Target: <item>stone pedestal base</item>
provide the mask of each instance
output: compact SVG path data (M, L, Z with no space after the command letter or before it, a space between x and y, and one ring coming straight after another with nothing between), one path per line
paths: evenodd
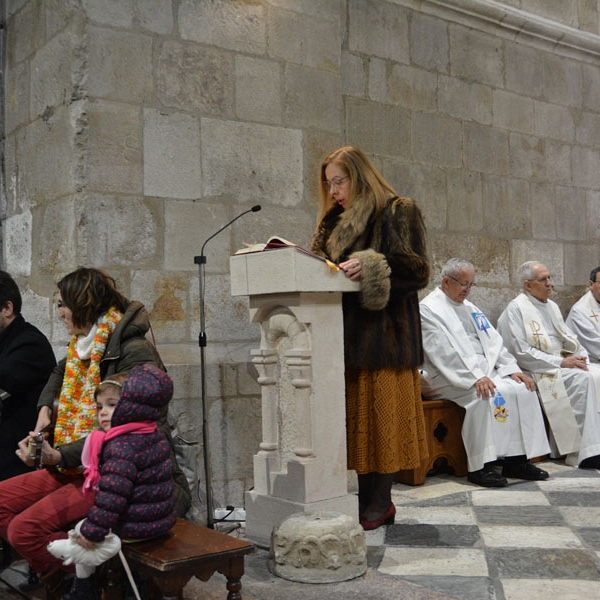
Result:
M364 531L355 519L345 514L334 512L317 512L306 514L293 514L273 530L271 549L272 559L269 566L272 572L285 579L306 583L330 583L348 580L363 575L367 569L366 547Z

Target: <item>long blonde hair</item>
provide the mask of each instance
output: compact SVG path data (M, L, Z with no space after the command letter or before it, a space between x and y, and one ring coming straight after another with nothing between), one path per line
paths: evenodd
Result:
M337 203L330 194L330 188L326 182L325 170L329 164L334 163L342 168L350 180L350 195L347 206L370 196L374 199L376 214L383 210L389 198L397 195L391 185L387 183L370 160L360 149L350 146L346 146L333 151L323 161L320 171L320 204L319 221Z

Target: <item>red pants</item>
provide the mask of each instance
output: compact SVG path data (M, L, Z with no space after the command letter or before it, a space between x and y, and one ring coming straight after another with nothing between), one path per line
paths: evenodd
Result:
M67 570L73 570L73 566L63 567L61 561L50 554L45 548L50 541L66 538L69 527L87 515L92 503L84 498L81 491L83 476L68 476L42 469L10 478L0 482L0 537L6 539L20 555L28 561L35 571L44 572L54 566L59 566Z

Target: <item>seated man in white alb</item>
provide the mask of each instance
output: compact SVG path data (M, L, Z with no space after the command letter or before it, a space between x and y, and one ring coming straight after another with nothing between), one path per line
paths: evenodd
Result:
M521 372L515 360L504 347L502 339L481 311L467 299L475 280L475 269L469 261L453 258L446 263L441 274L441 285L421 301L420 308L425 359L422 372L422 395L427 398L451 400L466 409L462 435L468 459L468 481L487 487L501 487L507 484L506 477L534 480L548 479L548 473L530 463L529 458L548 454L550 450L540 407L533 380ZM496 471L491 463L504 457L502 474Z
M566 325L576 336L581 345L586 349L591 363L600 363L600 267L597 267L591 271L588 290L573 306L570 311L566 321Z
M600 468L600 415L597 410L596 394L593 376L588 369L587 351L582 347L574 333L567 328L558 306L550 298L553 291L552 279L546 266L536 261L528 261L519 268L519 277L523 285L523 292L509 303L498 320L498 328L507 348L515 357L520 367L535 379L550 429L550 440L554 456L566 455L566 464L583 468Z

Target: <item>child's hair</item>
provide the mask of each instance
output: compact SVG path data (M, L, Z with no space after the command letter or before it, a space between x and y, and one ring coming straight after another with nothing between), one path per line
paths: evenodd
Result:
M96 400L99 393L105 390L108 386L112 386L118 388L120 393L121 388L123 387L123 383L127 377L128 373L121 372L111 375L107 376L96 388L94 395L94 399Z

